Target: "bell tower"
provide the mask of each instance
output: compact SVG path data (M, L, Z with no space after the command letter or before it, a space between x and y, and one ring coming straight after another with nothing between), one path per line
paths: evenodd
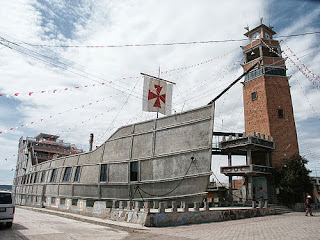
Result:
M259 134L268 136L272 136L275 143L275 149L271 153L271 162L273 166L280 166L283 164L282 159L290 157L299 153L296 129L294 118L289 82L286 73L285 59L281 55L281 50L279 42L272 37L277 33L272 30L272 27L268 27L262 24L244 34L249 40L249 45L242 47L245 59L245 63L243 67L245 71L258 62L260 63L246 75L243 85L244 110L245 126L245 131L247 136L253 136ZM256 161L253 158L253 163Z

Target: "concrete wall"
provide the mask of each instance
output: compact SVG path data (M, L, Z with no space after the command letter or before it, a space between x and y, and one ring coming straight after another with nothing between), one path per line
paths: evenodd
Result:
M135 223L151 227L160 227L193 224L240 219L275 214L274 208L267 207L253 208L209 208L206 202L201 209L200 203L195 202L191 208L184 202L177 204L177 202L143 202L121 201L105 202L107 201L96 201L89 206L89 202L85 200L79 200L72 206L72 200L67 198L53 198L49 197L43 203L46 208L62 211L75 213L83 215L104 218L116 221ZM33 198L28 201L34 206L42 206ZM170 204L170 208L166 207Z

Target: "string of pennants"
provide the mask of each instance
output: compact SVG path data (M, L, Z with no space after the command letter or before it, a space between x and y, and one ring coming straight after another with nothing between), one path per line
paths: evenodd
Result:
M284 54L293 64L309 81L313 83L312 84L317 86L317 89L319 89L319 85L314 81L317 79L311 79L313 78L308 75L307 74L302 68L302 67L295 63L295 61L294 61L284 52L283 52ZM280 54L272 49L270 46L261 39L260 39L265 46L267 46L270 51L276 54L281 57L281 54ZM305 68L306 70L307 68L304 64Z
M36 121L32 121L28 123L22 124L18 126L9 128L8 130L0 130L0 134L8 133L9 132L15 130L19 128L24 127L35 124L41 122L45 120L45 118L42 118ZM214 60L214 59L221 58L221 56L219 57L213 58L202 62L198 64L196 64L190 65L186 67L178 68L163 72L163 73L167 73L170 71L176 71L178 70L190 68L198 66L202 64L208 63ZM64 111L67 112L83 108L87 105L81 105L81 107L77 107ZM232 64L232 68L236 65L240 63L243 59L240 60ZM86 85L82 87L93 87L98 85L96 84L92 84L94 85ZM61 89L61 91L64 91L72 89L70 88L64 88L66 89ZM48 119L50 119L55 116L49 114ZM47 91L41 91L40 93L50 92L50 90L45 90ZM29 94L27 95L31 96L35 92L29 92ZM96 103L100 101L104 101L106 99L104 98L101 100L97 100ZM20 94L21 93L17 93L13 96L19 96ZM59 90L52 90L53 93L57 92ZM59 115L60 115L64 112L60 112L56 114ZM231 53L230 51L229 53L222 55L224 56ZM73 87L76 89L81 88L79 87ZM0 94L0 96L3 96L5 94ZM101 85L104 85L104 83L101 83ZM120 93L118 93L114 96L116 96ZM91 103L87 104L89 105L93 104ZM225 71L229 70L228 69L224 70ZM205 82L208 81L207 79ZM112 97L111 95L110 98Z
M286 47L293 55L302 65L307 71L308 73L312 75L314 79L318 81L320 80L320 76L318 76L311 71L301 60L292 50L282 39L281 42L283 42Z
M101 86L105 86L107 84L112 84L113 82L114 81L110 81L107 83L103 82L90 85L77 86L51 90L43 90L35 91L23 92L19 92L12 94L4 94L0 93L0 97L3 96L9 96L18 97L22 95L25 95L34 96L34 94L38 94L51 93L56 94L54 93L59 93L64 91L68 91L77 90L81 88L87 89L86 88ZM141 76L137 76L135 77L127 77L130 78L138 78ZM121 79L126 79L126 77L125 77ZM123 93L125 92L123 91L122 91Z
M187 66L178 68L165 71L161 71L160 73L162 74L166 74L170 72L181 71L179 70L184 70L199 66L205 64L207 64L215 60L220 59L238 50L238 48L237 48L233 50L224 54L207 60L196 64L192 64Z
M186 94L192 91L196 92L200 89L204 89L203 88L207 83L207 82L211 80L212 76L213 77L219 74L221 74L220 75L225 73L233 69L243 62L244 61L244 57L243 57L239 60L238 60L227 67L223 70L219 72L212 75L211 78L209 78L208 78L200 84L197 84L196 88L193 88L188 91L184 91L184 94ZM176 94L182 96L180 95L182 94L178 93ZM194 98L188 98L188 100L192 99ZM174 97L175 100L178 97ZM177 105L181 104L183 103L179 103ZM224 74L223 77L225 76ZM203 95L202 93L201 95ZM195 97L197 97L196 95Z
M31 125L33 125L37 123L43 122L45 120L51 119L57 115L61 115L63 113L68 112L74 110L82 109L86 107L93 105L91 104L102 102L115 96L119 95L119 93L118 93L113 96L111 96L108 98L102 98L102 99L91 102L90 102L87 104L83 104L80 106L69 109L63 112L60 112L54 115L53 114L48 116L49 117L45 118L44 117L38 120L29 122L29 123L22 124L18 126L9 128L8 130L0 130L0 135L3 134L10 132L17 129Z
M33 96L36 94L53 94L68 91L78 90L82 88L85 89L92 87L105 86L108 84L113 84L117 80L113 80L111 81L106 82L91 84L83 85L79 86L69 87L59 89L47 90L49 89L44 90L34 91L22 92L18 92L11 94L0 93L0 97L3 96L7 96L18 97L23 95L26 96ZM171 72L174 72L188 69L196 67L202 65L210 63L215 60L220 59L228 55L237 50L238 50L238 48L224 54L207 60L196 64L192 64L184 67L181 67L164 71L161 71L161 74L167 74ZM141 77L141 75L137 76L133 76L119 78L122 80L129 79L136 79Z
M68 128L59 132L59 133L52 135L53 136L57 135L59 136L63 133L70 131L70 130L75 128L82 124L86 123L104 115L107 113L108 113L113 110L117 109L117 107L114 107L102 113L90 118L85 121L83 121L79 124L76 124L71 127ZM130 123L133 123L131 122L141 118L144 113L145 112L141 112L139 115L129 119L124 125L126 125ZM3 159L6 161L7 161L13 158L19 156L16 154L14 154L11 156ZM112 126L114 127L110 127L106 130L109 131L114 129L118 126ZM85 147L89 146L88 145L84 144L75 144L77 145ZM23 153L23 151L20 151L20 153Z
M10 95L16 97L20 96L24 94L31 96L37 93L43 94L46 93L54 93L76 89L82 88L86 88L105 85L107 83L99 83L99 84L71 87L73 88L67 88L50 90L46 90L30 92L21 92ZM239 48L231 51L220 56L215 57L205 61L195 64L160 72L163 74L166 74L172 72L179 71L196 67L205 64L207 64L215 60L223 57L230 54L236 50ZM65 132L69 131L74 128L86 122L90 121L111 111L117 109L114 107L103 113L97 115L91 118L86 121L82 121L80 124L76 124L72 127L65 129L56 135L60 135ZM0 130L0 134L2 134L13 131L13 130L35 124L46 120L45 118L41 118L41 119L37 121L33 121L25 124L21 124L20 126L13 127L7 130L1 131ZM76 107L65 111L64 112L68 112L68 111L80 109L86 107L86 105L81 105L80 107ZM141 118L143 112L137 117L135 117L129 120L128 123L132 122L133 120ZM15 154L10 157L4 159L7 161L11 158L18 156ZM121 79L132 78L138 78L142 76L137 76L135 77L125 77ZM104 99L95 101L95 103L100 102L105 100L107 98L102 98ZM47 119L50 119L54 117L54 115L49 115ZM0 94L0 96L11 96L8 94ZM117 127L116 126L110 128L106 130L108 131L113 129ZM93 104L91 102L87 104L89 106ZM242 61L244 59L240 59L237 63ZM62 112L56 114L61 116ZM236 63L232 64L236 66ZM108 82L112 84L112 81ZM137 98L139 97L133 96ZM118 95L119 93L115 94ZM87 145L82 145L85 146Z

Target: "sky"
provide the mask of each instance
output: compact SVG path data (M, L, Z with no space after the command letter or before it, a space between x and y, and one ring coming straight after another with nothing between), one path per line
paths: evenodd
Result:
M177 83L173 89L173 112L179 112L203 106L219 94L222 90L243 73L241 65L243 55L240 47L249 43L244 35L246 26L252 29L260 24L261 17L265 25L274 26L275 39L282 40L281 46L283 51L291 60L286 61L290 82L292 99L299 143L300 154L310 161L307 166L312 171L311 175L320 177L320 87L319 72L320 53L320 1L284 0L273 1L251 0L236 1L182 0L143 1L139 0L106 1L72 0L18 0L3 2L0 9L0 95L0 145L0 184L12 184L13 175L20 136L33 137L42 132L59 135L65 142L74 144L87 151L90 132L95 134L95 147L100 145L120 126L155 118L155 113L142 112L142 99L143 79L140 72L158 76L160 68L160 77ZM214 131L244 132L242 86L239 82L216 102ZM242 41L234 41L176 45L128 46L123 45L158 43L194 42L230 39ZM218 156L213 158L213 171L221 181L226 181L225 177L219 173L219 167L228 165L226 158ZM303 64L310 71L308 77L304 76L296 66ZM280 37L290 35L319 32L318 33L289 37ZM244 159L235 159L236 164ZM62 45L71 47L56 47Z

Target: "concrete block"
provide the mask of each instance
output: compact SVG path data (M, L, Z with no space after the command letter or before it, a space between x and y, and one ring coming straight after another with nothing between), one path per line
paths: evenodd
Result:
M150 202L146 201L144 203L144 213L150 213Z
M113 200L112 203L112 209L116 209L116 202L118 201Z
M176 201L172 201L172 212L177 212L177 202Z
M126 209L128 210L132 210L133 206L133 202L131 201L127 201L127 204Z
M77 205L78 209L81 211L87 212L86 211L86 207L87 209L86 202L88 201L80 199L79 198Z
M102 214L105 214L106 212L106 202L102 201L95 201L94 204L93 209L98 212Z
M61 203L61 200L58 196L56 199L55 205L58 207L60 207Z
M160 202L159 207L159 212L161 213L165 213L165 203L164 202Z
M72 199L66 199L66 204L65 204L67 209L71 209L72 205Z
M194 205L194 211L199 211L200 205L200 203L199 202L195 202Z
M51 206L51 197L47 197L46 200L46 206ZM25 199L24 198L24 200L25 200Z
M158 209L159 207L159 201L153 201L153 207L154 209Z
M182 202L182 207L184 212L189 212L189 208L188 203L184 202Z
M134 208L135 212L139 212L140 210L140 202L136 201L138 202L135 202Z
M208 202L204 202L204 210L207 211L209 210L209 203Z
M123 201L119 201L119 209L124 209L125 207L125 202Z

